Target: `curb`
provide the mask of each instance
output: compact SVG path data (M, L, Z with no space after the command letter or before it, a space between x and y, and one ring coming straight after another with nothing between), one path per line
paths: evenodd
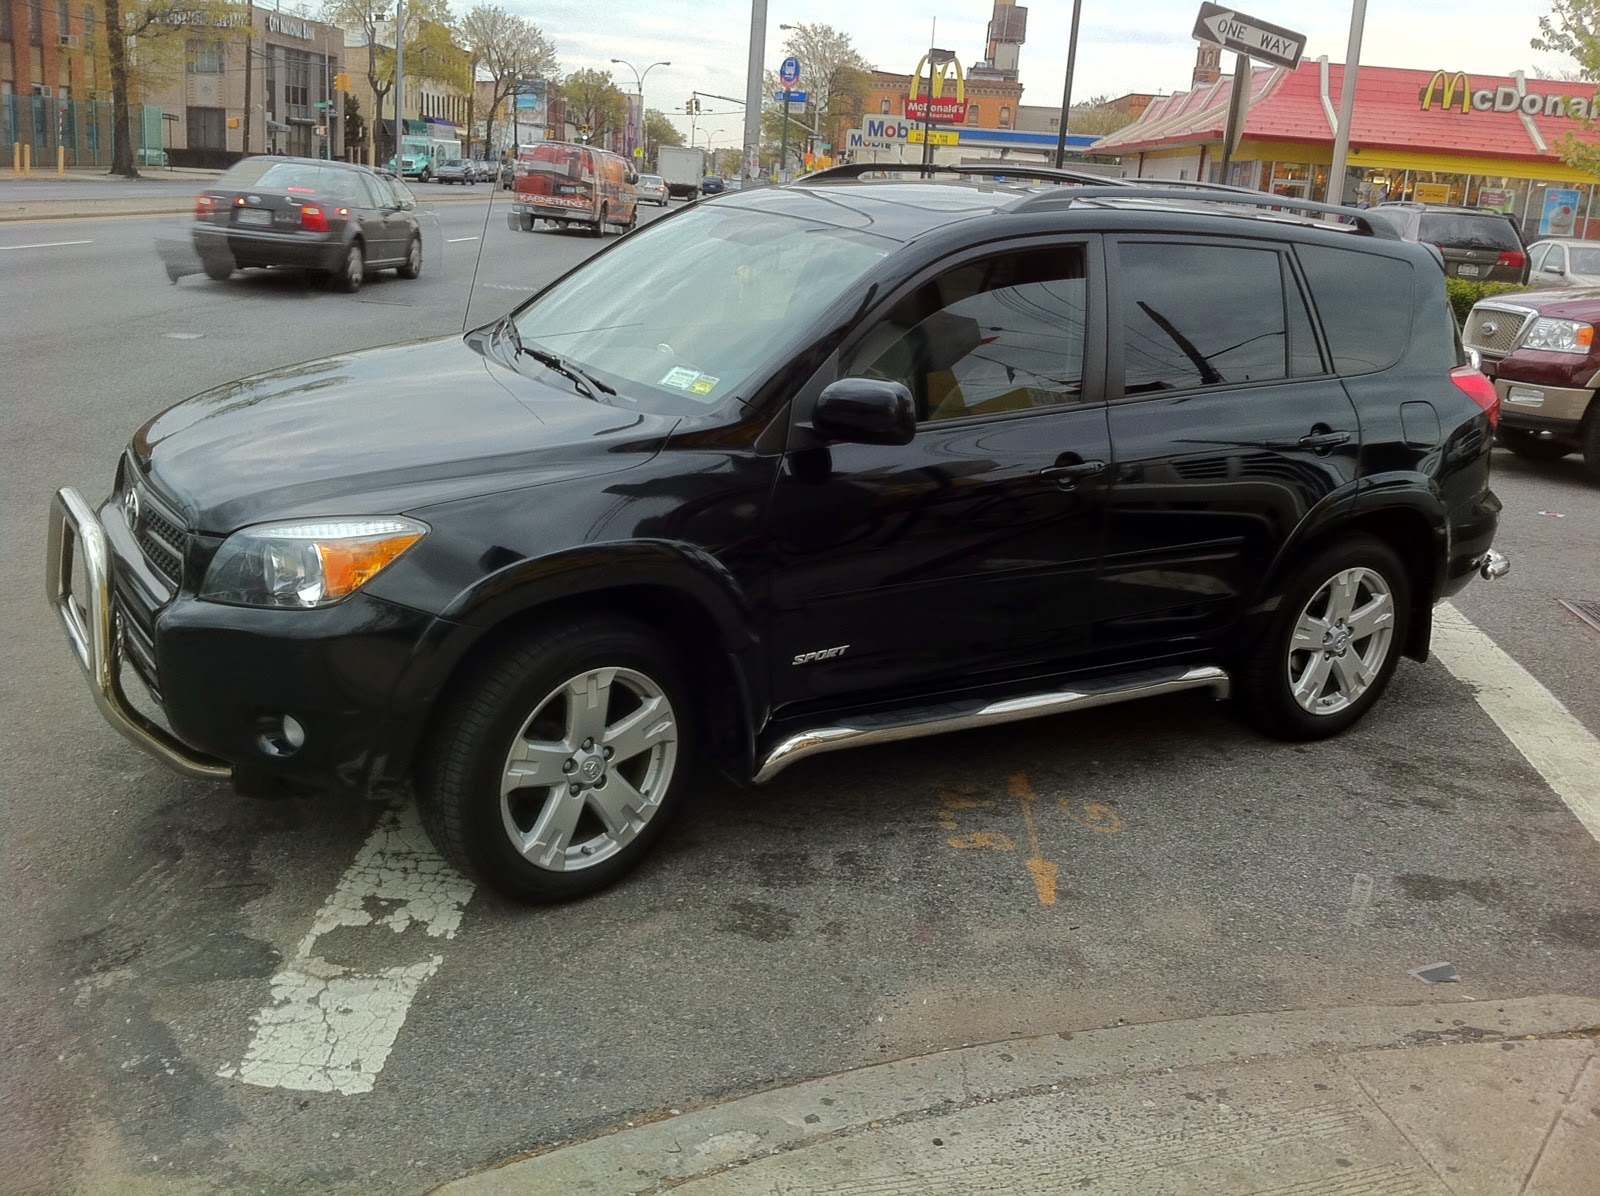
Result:
M515 1159L433 1189L437 1196L502 1196L573 1191L599 1196L654 1192L703 1181L721 1191L716 1178L763 1160L822 1145L839 1152L875 1133L886 1138L902 1125L932 1118L956 1117L981 1106L1032 1101L1061 1089L1104 1085L1127 1089L1176 1070L1215 1067L1232 1069L1305 1055L1330 1068L1338 1055L1427 1047L1457 1047L1580 1034L1600 1026L1600 999L1554 996L1519 999L1237 1015L1050 1035L953 1050L882 1064L764 1092Z
M130 217L186 215L193 211L194 201L190 196L148 198L81 199L62 201L22 201L0 204L0 224L29 221L51 222ZM483 193L466 188L466 193L459 195L437 195L425 192L417 196L419 208L441 203L462 203L478 199ZM71 210L62 211L62 202L76 204Z

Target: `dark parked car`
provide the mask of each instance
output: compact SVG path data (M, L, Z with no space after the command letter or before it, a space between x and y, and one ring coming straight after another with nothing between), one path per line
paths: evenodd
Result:
M224 281L238 268L294 265L323 273L340 289L354 293L371 270L393 266L402 278L418 278L422 265L422 238L413 196L401 181L359 165L300 158L256 157L237 163L198 196L191 237L207 276Z
M471 185L477 181L476 167L469 160L457 158L444 160L437 163L433 173L433 181L442 184L451 183Z
M1527 250L1515 225L1504 215L1494 211L1407 202L1382 204L1374 210L1380 217L1393 223L1403 238L1436 246L1441 251L1448 276L1474 281L1526 284L1529 265Z
M1600 289L1567 289L1501 296L1475 304L1464 326L1464 340L1481 355L1484 372L1493 379L1503 405L1498 437L1501 443L1517 455L1534 460L1555 460L1581 451L1588 474L1600 482L1600 402L1595 399L1600 383L1600 345L1596 344L1595 330L1600 324Z
M726 193L727 188L725 181L717 176L708 176L702 179L699 192L703 195L714 195Z
M1292 205L1350 223L1241 214L1240 204L1283 199L1104 183L1008 165L1009 182L978 185L959 167L928 181L863 181L852 166L678 210L601 252L500 320L472 332L279 369L182 402L137 431L98 507L63 489L51 505L49 589L103 712L119 730L181 772L259 790L293 785L364 790L414 779L428 830L449 859L519 899L569 898L613 881L650 849L702 760L741 782L764 782L816 753L1189 690L1227 696L1267 734L1302 741L1340 733L1374 706L1403 656L1427 659L1435 602L1509 566L1492 547L1500 506L1488 483L1497 395L1458 342L1436 258L1348 210ZM149 719L123 695L122 662L150 689L171 730Z

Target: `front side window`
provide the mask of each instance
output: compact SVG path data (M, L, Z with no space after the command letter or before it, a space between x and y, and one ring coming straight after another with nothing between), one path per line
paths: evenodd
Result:
M1139 242L1120 245L1121 324L1124 365L1124 392L1130 395L1281 379L1287 376L1288 342L1281 256L1275 251L1227 246Z
M921 422L1023 411L1081 401L1087 286L1084 250L1077 245L999 255L960 265L915 289L855 346L841 371L847 376L865 376L901 382L911 390Z

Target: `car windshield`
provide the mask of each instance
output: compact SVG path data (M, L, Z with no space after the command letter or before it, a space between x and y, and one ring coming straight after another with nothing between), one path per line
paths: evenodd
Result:
M1568 252L1570 261L1569 272L1584 275L1600 275L1600 247L1571 247Z
M619 392L612 402L635 402L652 410L675 412L718 403L737 394L783 343L798 333L895 246L888 239L806 219L719 205L692 209L634 235L531 302L513 317L523 342L554 353L611 383Z
M1512 225L1503 217L1495 215L1473 215L1465 213L1423 213L1419 222L1419 240L1446 248L1488 248L1504 250L1520 250L1522 246Z

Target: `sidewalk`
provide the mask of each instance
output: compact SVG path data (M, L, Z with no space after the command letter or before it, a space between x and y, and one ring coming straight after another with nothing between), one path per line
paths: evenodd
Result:
M1234 1016L1069 1033L951 1051L862 1069L666 1118L501 1166L437 1188L441 1196L603 1196L670 1191L681 1196L967 1196L975 1193L1226 1196L1512 1196L1594 1196L1600 1180L1600 1001L1569 996Z

